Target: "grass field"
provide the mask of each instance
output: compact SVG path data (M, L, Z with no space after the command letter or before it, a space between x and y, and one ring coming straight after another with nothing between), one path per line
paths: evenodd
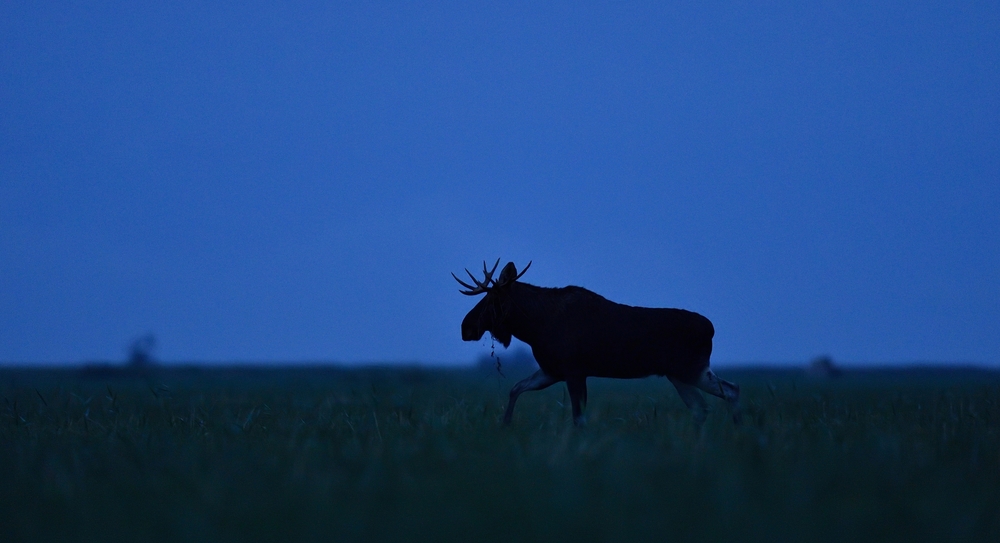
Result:
M142 376L0 369L0 541L515 541L526 540L575 541L1000 541L1000 373L971 370L849 373L839 379L817 380L795 371L716 371L743 386L744 424L734 427L722 403L710 398L713 412L699 428L665 379L618 381L590 379L589 426L573 428L563 385L521 396L511 427L499 425L508 390L520 375L503 378L474 371L302 369L162 370Z

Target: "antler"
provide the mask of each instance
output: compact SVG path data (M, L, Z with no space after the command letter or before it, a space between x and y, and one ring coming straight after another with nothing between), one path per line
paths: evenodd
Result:
M492 277L499 263L499 257L492 270L487 271L487 266L484 259L483 264L484 279L481 283L467 268L465 270L476 286L467 284L452 273L452 276L464 287L469 290L465 291L459 290L460 293L471 296L480 294L486 292L497 284Z

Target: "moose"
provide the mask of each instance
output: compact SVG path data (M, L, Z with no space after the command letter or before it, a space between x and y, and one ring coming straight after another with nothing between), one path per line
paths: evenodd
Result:
M484 279L480 280L466 269L474 284L469 284L451 274L465 289L458 292L470 296L485 295L464 318L461 327L463 341L479 341L487 331L507 348L514 336L530 346L540 369L512 387L503 420L504 424L510 424L517 399L524 392L544 389L558 382L566 382L572 408L573 421L578 427L587 423L583 411L587 400L586 378L591 377L622 378L667 377L699 424L706 419L708 407L699 390L726 400L735 423L740 423L739 386L716 376L709 368L714 328L710 320L699 314L682 309L638 307L615 303L583 287L545 288L518 281L530 267L531 261L519 274L513 262L508 262L495 280L493 276L499 263L499 258L490 271L483 262Z

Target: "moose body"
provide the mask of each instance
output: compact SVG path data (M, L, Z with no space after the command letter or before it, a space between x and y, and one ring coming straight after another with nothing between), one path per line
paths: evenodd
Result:
M530 346L541 370L513 386L504 417L505 424L510 422L517 399L522 392L542 389L562 381L567 383L575 423L584 424L583 408L587 398L586 379L590 377L631 378L665 376L671 381L687 406L695 411L696 420L703 421L708 407L698 389L726 400L738 422L739 386L718 378L709 368L714 326L705 316L682 309L637 307L616 303L582 287L546 288L522 283L513 263L508 263L497 280L484 268L485 280L481 282L469 273L476 286L458 281L469 290L461 292L468 295L487 294L468 314L462 322L462 340L477 341L488 331L506 347L514 336Z

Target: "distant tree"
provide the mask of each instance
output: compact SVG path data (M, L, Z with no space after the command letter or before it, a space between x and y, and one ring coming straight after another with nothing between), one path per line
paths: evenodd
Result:
M156 363L152 354L156 344L156 338L151 332L133 340L128 350L127 364L130 368L137 369L145 369L150 367Z

